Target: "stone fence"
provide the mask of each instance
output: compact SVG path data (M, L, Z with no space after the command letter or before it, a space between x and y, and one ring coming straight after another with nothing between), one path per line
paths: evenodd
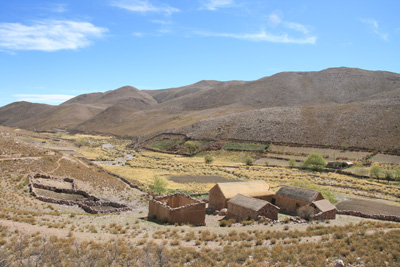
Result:
M56 204L72 206L78 206L88 213L95 214L112 213L117 212L128 211L132 209L127 206L120 203L108 201L101 201L101 199L82 190L77 190L73 178L64 178L63 180L72 184L73 189L59 188L53 186L41 184L34 181L35 178L39 178L59 180L49 176L38 174L29 177L29 188L32 195L37 199L46 202ZM51 198L38 195L34 188L43 189L59 193L81 195L85 197L90 200L80 201L71 200L57 199ZM112 207L112 208L101 210L94 207Z
M358 217L374 219L381 220L389 221L400 222L400 216L391 215L375 214L372 215L363 213L358 211L348 210L339 210L338 209L337 214L346 215L356 216Z

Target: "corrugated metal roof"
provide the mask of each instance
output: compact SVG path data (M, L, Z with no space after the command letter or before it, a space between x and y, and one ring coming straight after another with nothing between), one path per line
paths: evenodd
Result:
M234 204L238 206L246 208L252 210L257 211L266 206L266 205L270 205L279 210L279 208L267 201L250 197L241 194L237 194L237 195L228 201L228 203Z
M325 199L321 200L315 201L313 203L317 209L318 209L322 212L324 212L334 210L337 208L327 200Z
M278 191L276 194L277 195L287 196L292 198L299 199L311 202L313 202L317 197L321 193L315 190L297 187L289 186L282 186Z
M274 193L267 184L263 181L249 181L247 182L237 182L221 183L217 183L217 185L226 199L230 199L237 195L238 194L240 194L251 197L258 197L265 196L274 195Z

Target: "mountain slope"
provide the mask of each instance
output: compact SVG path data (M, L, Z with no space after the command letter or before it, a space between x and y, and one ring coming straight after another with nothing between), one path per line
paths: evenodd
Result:
M150 95L145 93L141 91L136 88L129 86L125 86L114 90L108 91L104 93L96 93L80 95L65 102L61 105L80 104L89 104L101 107L107 107L115 105L123 106L135 109L144 109L150 106L156 105L157 101L153 99Z
M306 144L339 145L346 143L350 146L393 150L400 149L400 107L400 74L387 72L345 68L333 68L315 72L288 72L280 73L254 81L232 81L228 82L204 81L183 87L151 91L141 91L133 87L127 86L103 93L96 93L77 96L59 106L53 106L20 102L0 108L0 124L31 129L50 130L55 127L86 132L114 134L122 136L135 136L150 135L159 132L176 132L188 134L196 138L235 139L281 142Z
M288 72L280 73L254 81L238 85L234 85L221 88L215 88L205 91L201 91L175 99L166 103L187 110L206 109L230 105L255 108L278 106L287 106L334 103L348 103L367 99L371 96L382 92L400 89L400 74L377 71L369 71L357 69L343 68L333 68L317 72Z
M54 106L43 104L39 104L22 101L23 102L15 102L0 108L0 125L12 126L12 127L16 126L23 127L20 123L21 121L33 118L39 114L53 110Z
M244 81L229 81L225 82L210 80L204 80L194 84L186 86L175 88L155 90L142 90L150 95L159 103L167 102L174 99L179 98L183 96L192 94L201 91L206 91L210 89L221 87L225 87L247 83Z
M400 151L400 90L381 95L375 99L349 104L288 107L274 107L237 113L200 121L192 125L173 130L173 132L186 134L194 138L232 139L253 140L292 143L339 146L344 143L354 147L359 147Z

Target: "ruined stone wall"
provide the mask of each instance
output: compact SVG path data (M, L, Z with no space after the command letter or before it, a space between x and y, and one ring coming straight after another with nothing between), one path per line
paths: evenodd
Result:
M102 201L97 197L86 192L82 190L77 190L74 180L71 178L63 178L64 181L72 183L72 189L58 188L53 186L45 185L35 182L33 178L51 179L58 180L54 178L46 175L37 174L32 177L29 177L29 188L32 195L37 199L45 202L63 205L78 206L87 212L93 214L97 214L119 212L132 210L127 206L121 203L106 201ZM59 193L74 194L81 195L90 200L87 201L76 201L57 199L41 196L36 193L35 188L43 189ZM97 207L102 207L114 207L113 209L101 210L94 208Z

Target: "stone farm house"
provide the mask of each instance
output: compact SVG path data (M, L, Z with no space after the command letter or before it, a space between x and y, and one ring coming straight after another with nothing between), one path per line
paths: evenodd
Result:
M156 197L156 198L149 201L149 212L148 217L151 219L157 219L157 220L174 224L177 223L186 223L196 225L205 225L205 210L206 204L202 201L194 199L182 193L178 193L176 194Z
M267 201L246 196L241 194L237 194L236 196L231 199L227 202L228 210L227 218L233 218L237 221L243 221L249 219L257 219L258 216L262 216L273 220L277 220L278 216L279 208Z
M314 214L313 219L323 220L330 219L335 219L336 217L337 211L336 207L327 200L323 198L323 200L314 201L309 205L314 208Z
M277 192L275 196L271 198L271 203L279 207L281 212L284 212L290 214L297 214L297 210L302 207L309 205L313 202L324 199L321 193L315 190L285 185L280 188Z
M217 183L214 187L210 189L209 194L209 209L220 210L227 207L227 202L238 194L241 194L246 196L264 200L271 201L274 193L267 184L263 181L250 181L246 182L237 182L221 183Z

